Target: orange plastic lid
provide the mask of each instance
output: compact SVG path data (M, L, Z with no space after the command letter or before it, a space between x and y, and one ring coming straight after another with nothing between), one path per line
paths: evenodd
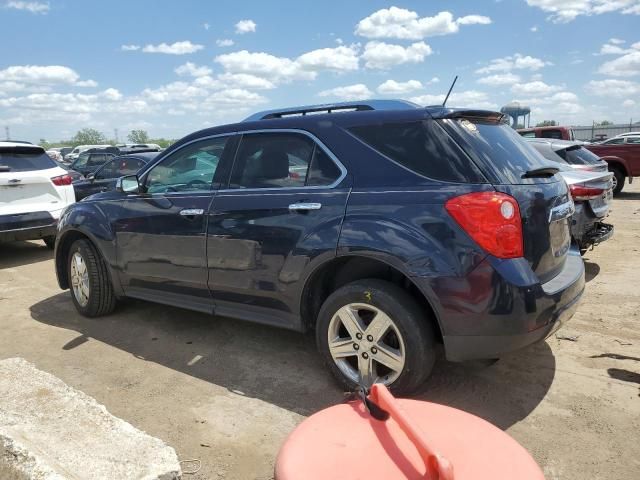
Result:
M528 452L506 433L478 417L450 407L422 401L395 399L384 386L374 385L369 397L392 415L387 421L374 420L360 401L330 407L313 415L300 424L288 437L277 458L275 476L277 480L314 480L319 479L364 480L426 479L453 480L544 480L543 473Z

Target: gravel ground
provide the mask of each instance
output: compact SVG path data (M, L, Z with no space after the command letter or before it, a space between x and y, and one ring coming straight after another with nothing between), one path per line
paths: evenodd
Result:
M89 320L77 315L67 292L60 291L56 284L51 251L38 241L0 245L0 359L21 356L106 405L110 412L173 446L182 460L198 459L203 463L199 472L185 479L271 479L275 456L283 439L305 416L344 398L322 366L311 337L289 332L136 301L128 302L108 318ZM504 358L493 365L440 363L420 397L469 411L507 431L531 452L550 480L640 479L640 292L640 185L629 185L614 202L610 220L616 227L614 238L585 255L588 283L583 302L572 321L547 341Z

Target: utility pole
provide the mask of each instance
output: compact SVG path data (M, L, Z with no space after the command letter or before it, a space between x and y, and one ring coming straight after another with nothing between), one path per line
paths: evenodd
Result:
M5 126L5 128L6 140L9 141L10 139L10 130L9 126Z
M115 143L117 144L119 143L118 132L118 128L114 128L115 139Z

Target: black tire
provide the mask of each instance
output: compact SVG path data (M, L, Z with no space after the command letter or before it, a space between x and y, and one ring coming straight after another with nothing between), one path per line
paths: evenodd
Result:
M389 316L404 340L405 352L404 367L398 377L388 387L399 396L414 393L426 380L432 372L436 358L436 342L433 327L433 320L411 295L395 284L377 279L366 279L350 283L333 292L326 300L320 310L316 327L316 339L318 348L328 368L346 391L353 391L358 385L354 380L344 375L330 354L328 337L331 320L339 309L349 304L356 303L372 305Z
M46 246L50 249L54 249L56 237L54 236L46 236L48 237L43 237L42 239Z
M619 194L622 190L624 186L625 180L626 178L624 172L620 168L616 167L611 167L610 170L615 176L616 184L613 190L614 195Z
M70 248L67 260L68 279L72 300L79 313L87 317L96 317L106 315L110 313L115 309L116 303L116 299L108 272L106 263L100 254L88 240L81 239L75 241ZM83 306L79 302L74 293L71 275L72 270L71 265L71 261L75 253L79 253L82 257L87 269L89 282L89 294L87 304Z

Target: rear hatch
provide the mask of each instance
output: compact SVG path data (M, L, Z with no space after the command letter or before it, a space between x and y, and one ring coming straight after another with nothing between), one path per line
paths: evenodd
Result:
M501 116L489 112L455 111L438 120L478 166L497 191L508 194L517 200L522 220L524 255L541 282L545 283L557 275L563 268L571 243L569 220L574 208L566 183L557 173L557 165L545 159L511 128L501 122Z
M608 214L611 201L613 197L613 174L609 172L598 172L578 170L569 170L561 173L564 179L573 195L576 202L581 201L587 203L596 217L603 218Z
M68 202L63 189L57 189L50 179L64 173L44 152L42 148L30 146L0 146L0 215L11 215L31 212L56 210L65 206Z
M568 147L555 150L557 154L575 169L600 172L608 172L608 164L594 153L580 145L573 145Z

